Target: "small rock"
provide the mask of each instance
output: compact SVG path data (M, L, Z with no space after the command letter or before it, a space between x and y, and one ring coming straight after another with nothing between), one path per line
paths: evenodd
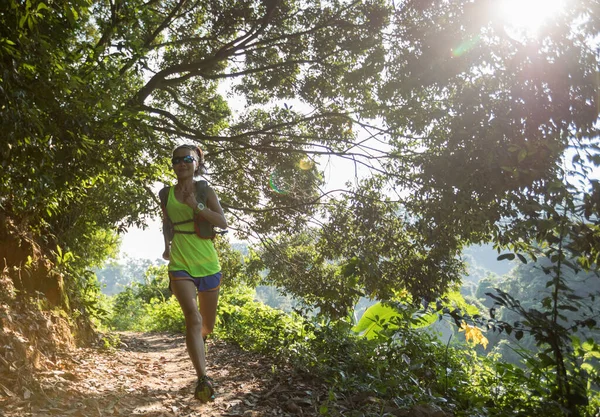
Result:
M289 412L294 413L299 413L301 412L301 408L294 402L290 400L284 404L284 408Z

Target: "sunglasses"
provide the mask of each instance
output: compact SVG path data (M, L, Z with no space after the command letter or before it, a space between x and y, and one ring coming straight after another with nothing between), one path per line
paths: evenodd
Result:
M171 160L173 165L177 165L182 162L189 164L193 163L195 160L195 158L190 155L185 155L187 156L179 157L173 157Z

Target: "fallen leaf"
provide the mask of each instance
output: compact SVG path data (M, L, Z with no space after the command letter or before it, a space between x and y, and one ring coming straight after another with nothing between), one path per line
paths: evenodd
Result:
M6 387L4 385L0 384L0 388L4 391L7 396L11 397L15 397L15 394Z

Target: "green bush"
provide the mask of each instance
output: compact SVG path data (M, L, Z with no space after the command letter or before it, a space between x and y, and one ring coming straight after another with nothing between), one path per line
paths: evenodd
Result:
M168 273L166 264L161 266L150 266L145 275L145 283L133 283L126 287L124 291L110 298L113 303L106 309L110 312L101 320L102 325L115 330L153 331L168 330L171 325L175 328L181 329L180 318L181 314L177 317L177 312L180 308L177 302L171 294L168 288Z
M162 300L155 298L151 299L150 303L145 305L145 309L146 315L142 321L143 331L170 331L184 333L185 331L185 319L183 313L179 304L175 297L169 297L168 299Z
M112 313L106 320L106 325L110 328L116 330L143 330L139 325L145 314L145 301L138 297L134 286L129 286L124 291L113 297L113 306Z
M236 288L235 293L225 291L220 298L217 318L216 335L223 339L233 341L239 344L242 348L259 352L269 352L278 356L283 355L292 350L295 345L314 336L307 332L303 320L298 316L293 314L289 315L280 310L274 309L254 300L254 290L241 286Z

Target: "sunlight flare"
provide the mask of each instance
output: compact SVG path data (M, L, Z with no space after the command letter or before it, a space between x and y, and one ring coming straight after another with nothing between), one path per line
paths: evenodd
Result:
M514 29L524 31L529 34L535 35L541 26L547 21L561 12L565 6L566 0L504 0L499 3L499 14L506 23Z

